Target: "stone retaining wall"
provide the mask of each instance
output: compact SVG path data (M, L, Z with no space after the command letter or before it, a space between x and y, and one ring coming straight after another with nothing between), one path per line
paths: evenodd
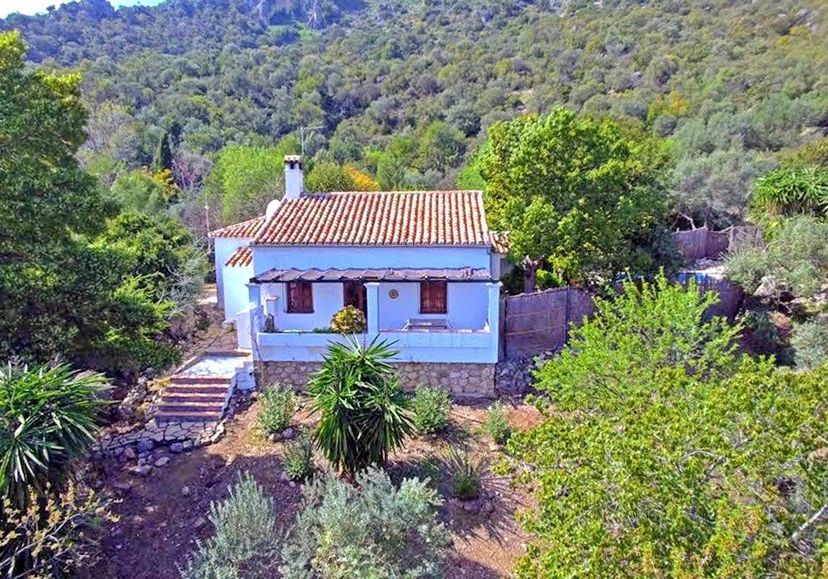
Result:
M397 368L403 388L411 391L418 385L424 385L446 389L456 399L468 399L495 398L495 364L455 363L424 363L402 362L391 364ZM312 373L320 368L320 362L257 362L261 375L256 377L265 384L281 383L303 391Z

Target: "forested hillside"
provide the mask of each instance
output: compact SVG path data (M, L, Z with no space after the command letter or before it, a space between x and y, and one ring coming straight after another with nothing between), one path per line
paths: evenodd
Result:
M227 145L297 149L298 128L322 126L307 138L307 152L320 160L353 165L389 189L476 184L475 168L464 170L493 122L527 111L548 112L555 104L614 117L661 137L674 162L667 186L678 202L674 211L719 226L743 219L753 180L775 166L781 153L824 135L828 128L828 39L825 28L825 4L819 0L764 2L721 0L626 1L482 0L411 1L401 0L171 0L153 8L112 9L104 0L81 0L36 17L10 16L0 27L20 29L31 48L28 58L48 66L78 67L83 73L84 98L91 113L88 142L82 154L85 166L111 183L124 171L151 164L160 139L169 132L178 162L172 176L181 188L196 189ZM263 200L254 198L242 210L224 207L214 218L226 220L258 211ZM193 206L203 207L203 198L190 198Z

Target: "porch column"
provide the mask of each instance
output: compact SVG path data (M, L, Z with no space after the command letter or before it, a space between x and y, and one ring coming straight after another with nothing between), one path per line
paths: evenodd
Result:
M486 284L488 292L488 321L490 336L490 359L492 363L497 362L499 358L500 342L500 291L502 284L499 282L491 282Z
M379 309L378 305L379 299L379 282L365 282L366 294L367 326L367 336L369 341L375 337L378 333L378 327Z

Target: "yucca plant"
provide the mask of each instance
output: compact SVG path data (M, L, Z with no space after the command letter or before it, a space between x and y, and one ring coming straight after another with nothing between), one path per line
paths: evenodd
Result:
M352 475L374 464L384 464L390 451L402 446L406 438L415 431L413 416L405 407L405 402L396 374L388 362L396 353L389 345L375 339L365 347L354 338L345 343L330 344L321 368L310 381L309 389L314 399L312 411L321 415L316 435L317 444L327 459L336 467Z
M107 403L100 395L110 384L101 374L74 371L66 365L28 367L10 364L0 370L0 498L6 498L19 507L24 507L32 489L40 496L44 495L49 484L59 489L67 466L71 460L85 453L93 441L98 427L97 415L101 407Z

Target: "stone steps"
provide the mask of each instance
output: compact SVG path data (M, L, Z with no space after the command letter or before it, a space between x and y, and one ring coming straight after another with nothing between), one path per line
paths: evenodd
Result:
M226 408L231 392L231 380L227 378L180 376L171 377L170 384L162 395L156 416L156 423L187 422L216 422L220 421Z

